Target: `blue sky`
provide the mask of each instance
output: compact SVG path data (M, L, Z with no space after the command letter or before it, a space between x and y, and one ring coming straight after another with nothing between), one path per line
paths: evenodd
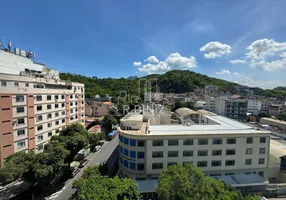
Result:
M10 1L1 2L0 35L4 43L11 39L13 46L36 52L36 60L62 72L70 72L89 76L108 77L127 77L133 75L141 76L151 72L160 73L173 69L186 69L212 76L252 86L259 86L265 88L270 88L280 85L286 86L286 32L285 13L286 1L282 0L239 0L235 1L225 0L178 0L174 1L164 0L120 0L92 0L76 1L72 0L50 1Z

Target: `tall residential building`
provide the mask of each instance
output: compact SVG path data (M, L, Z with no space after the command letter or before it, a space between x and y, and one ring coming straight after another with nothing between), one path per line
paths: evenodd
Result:
M4 160L11 154L22 151L35 150L35 152L39 152L43 150L45 144L48 142L52 135L58 134L66 125L77 122L84 124L84 102L85 98L84 93L84 84L67 81L63 81L59 79L59 72L45 67L45 65L35 62L24 54L20 55L10 52L0 50L0 166L3 166Z
M120 153L119 160L119 175L137 180L156 180L162 171L171 165L178 163L186 164L191 163L203 170L205 174L212 176L221 177L227 181L227 179L242 179L241 184L244 184L242 180L250 180L243 186L254 184L258 179L262 182L258 183L263 185L265 180L259 178L263 177L268 179L268 161L270 136L269 132L257 130L237 121L202 110L196 111L182 110L184 116L190 116L186 123L165 125L159 124L151 125L149 120L146 120L142 114L136 113L131 113L122 118L119 129L119 148ZM248 175L250 177L240 178Z
M248 104L247 100L237 99L227 99L225 105L225 116L227 117L241 121L242 121L246 120L247 114L247 104Z
M206 103L206 110L207 110L211 112L216 112L216 99L215 97L211 97L211 96L206 95L205 94L204 99Z

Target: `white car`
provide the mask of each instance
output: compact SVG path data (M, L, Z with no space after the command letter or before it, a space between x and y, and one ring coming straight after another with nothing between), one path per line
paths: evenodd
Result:
M95 147L95 152L96 152L102 147L99 145Z

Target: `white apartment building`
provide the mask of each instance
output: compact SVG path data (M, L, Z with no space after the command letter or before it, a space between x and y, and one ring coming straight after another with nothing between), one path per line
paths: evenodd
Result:
M34 150L38 152L43 150L45 144L48 142L52 135L58 134L66 125L77 122L84 124L84 106L85 102L84 89L84 84L60 80L58 71L47 69L45 65L34 62L29 58L12 53L0 50L0 159L0 166L3 166L4 160L11 154L22 151Z
M206 95L204 96L204 100L206 103L206 110L210 111L211 112L216 112L216 99L215 97L211 97L211 96Z
M220 177L221 176L248 175L262 177L268 180L268 161L269 151L270 133L266 131L260 131L234 120L205 111L197 111L197 123L193 123L165 125L150 125L150 120L144 121L142 115L136 114L130 114L123 118L118 128L120 141L119 144L120 149L119 164L119 175L137 180L141 180L158 179L161 172L169 166L178 163L191 163L201 168L207 175Z

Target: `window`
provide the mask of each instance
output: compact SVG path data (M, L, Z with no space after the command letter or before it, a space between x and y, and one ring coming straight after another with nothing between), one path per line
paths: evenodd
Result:
M260 148L259 150L259 154L265 154L265 148Z
M155 158L162 158L163 156L163 151L155 151L157 152L152 152L152 157Z
M226 150L226 155L235 155L236 151L235 149L230 149Z
M55 117L59 117L59 112L56 112L55 115Z
M47 115L47 119L51 119L52 118L52 114L50 113L48 114Z
M189 157L193 156L193 151L189 150L190 151L183 151L183 157Z
M130 151L130 157L132 158L136 158L136 152L131 150Z
M18 130L17 132L17 136L20 136L25 135L25 130Z
M43 135L39 135L41 136L37 136L37 142L39 142L43 140Z
M1 85L2 87L6 87L7 86L7 82L5 81L1 81Z
M61 95L61 99L64 99L64 95Z
M253 154L252 153L252 148L247 148L246 150L246 154L249 155Z
M51 100L51 95L47 95L47 100Z
M61 106L62 108L65 107L65 103L62 103Z
M41 111L42 110L42 106L40 105L37 106L37 111Z
M226 160L225 162L225 166L234 166L235 164L235 160Z
M55 95L55 100L58 100L59 99L58 95Z
M57 104L55 104L55 108L58 108L60 106Z
M153 140L153 146L163 146L163 140Z
M25 83L25 87L29 87L29 83Z
M265 159L263 158L259 158L258 164L265 164Z
M22 95L16 95L16 102L24 102L24 96Z
M168 157L178 157L178 151L168 151Z
M246 144L247 143L248 144L252 144L253 142L253 138L252 137L248 137L247 140Z
M130 139L130 146L136 146L136 140L134 139Z
M145 155L145 153L143 152L137 152L137 158L140 159L144 159Z
M3 148L6 148L11 146L11 144L7 145L4 145ZM4 159L5 161L5 158Z
M25 124L25 122L24 118L21 118L17 120L17 125L21 125Z
M52 108L51 104L48 104L47 107L48 111L49 110Z
M49 128L53 127L52 126L52 123L48 123L47 126Z
M38 151L44 150L43 149L44 147L42 143L41 145L38 146Z
M124 155L127 156L129 155L129 153L128 149L124 149Z
M119 135L119 139L122 143L123 141L123 136Z
M52 136L52 132L49 132L48 135L48 137L51 137Z
M40 122L44 119L42 119L42 115L38 115L37 117L36 115L36 122Z
M9 120L6 120L2 121L2 123L7 123L11 121Z
M213 138L212 144L216 145L221 144L222 144L222 139L215 138L214 140Z
M152 163L152 169L162 169L163 167L163 163Z
M193 145L193 139L186 139L184 140L183 141L183 145Z
M36 101L42 101L42 96L41 95L37 95L36 97Z
M208 139L199 139L198 142L199 145L208 145Z
M70 102L70 106L73 106L73 102Z
M167 165L167 167L171 166L176 164L176 162L168 162Z
M208 154L208 150L198 150L198 156L207 156Z
M127 167L128 167L128 163L130 163L126 160L124 160L124 166Z
M73 99L73 95L70 95L70 98Z
M10 132L6 132L8 133L4 133L1 135L8 135L12 133Z
M59 133L60 131L58 128L55 132L55 133Z
M18 107L16 108L17 112L18 113L23 113L24 111L24 107Z
M228 139L227 139L226 143L229 144L236 144L236 139L234 138L230 138Z
M65 111L62 111L62 116L64 116L65 115Z
M252 159L245 159L245 165L251 165L252 163Z
M219 160L214 160L213 162L212 160L212 165L213 167L220 166L221 166L221 161Z
M129 139L128 138L124 138L124 143L125 145L129 145Z
M65 123L65 119L60 120L63 122L61 123Z
M140 147L145 147L145 141L143 140L137 140L137 146Z
M137 163L137 170L141 171L144 170L144 163Z
M128 163L130 164L130 169L135 169L135 163L133 162Z
M55 125L59 125L59 121L57 121L56 120Z
M19 83L18 82L14 82L14 87L19 87Z
M207 167L207 161L198 161L197 163L197 167Z
M20 141L18 142L17 143L17 149L19 149L25 147L26 143L25 141Z
M37 131L39 131L43 129L43 127L44 126L40 125L38 126L37 127Z
M266 143L266 137L260 137L260 143Z
M168 146L177 146L178 144L178 140L168 140Z
M225 173L225 176L230 176L234 175L234 173Z
M251 174L251 172L245 172L245 175L247 175Z
M222 150L213 150L212 153L212 155L217 156L218 155L222 155Z

